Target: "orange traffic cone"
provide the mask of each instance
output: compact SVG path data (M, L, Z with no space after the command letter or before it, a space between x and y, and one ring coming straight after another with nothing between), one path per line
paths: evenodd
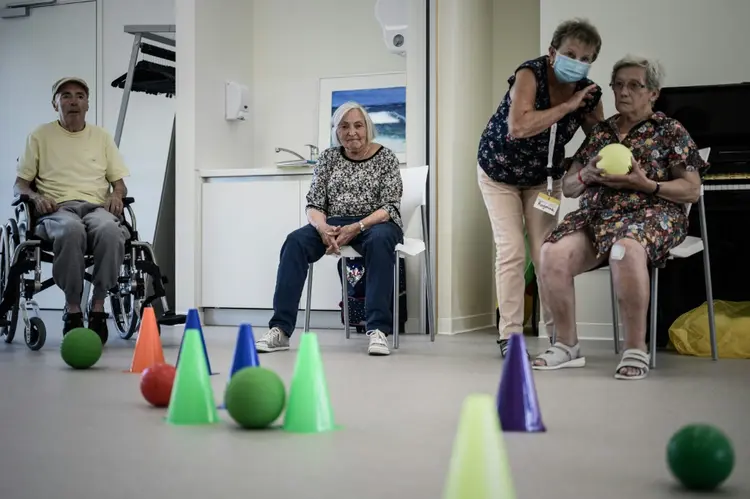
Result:
M165 363L162 345L160 340L156 318L152 307L148 306L143 308L143 314L133 356L131 366L128 372L133 373L141 373L146 369L156 364Z

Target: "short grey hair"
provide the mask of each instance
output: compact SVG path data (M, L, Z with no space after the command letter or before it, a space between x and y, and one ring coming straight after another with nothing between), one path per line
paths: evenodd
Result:
M568 39L577 40L585 45L593 47L594 51L592 62L597 59L601 49L602 43L601 37L596 27L587 20L582 18L575 18L570 20L565 21L558 25L553 34L550 45L557 50Z
M614 83L617 73L622 69L630 67L636 67L644 69L645 75L645 85L648 90L661 90L664 79L664 70L662 64L658 61L639 56L631 55L627 55L615 63L612 70L611 79L611 83Z
M366 109L359 103L352 101L348 101L337 108L332 117L332 146L340 146L341 144L338 138L337 129L346 114L350 111L355 110L359 110L362 114L364 118L366 133L366 140L368 144L374 141L376 133L375 127Z

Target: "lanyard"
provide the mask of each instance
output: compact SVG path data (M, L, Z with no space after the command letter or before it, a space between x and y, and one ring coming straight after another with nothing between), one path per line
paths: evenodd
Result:
M555 123L551 126L550 133L549 148L548 152L547 175L547 194L550 195L552 194L553 186L553 181L552 172L554 156L554 151L556 140L557 123Z

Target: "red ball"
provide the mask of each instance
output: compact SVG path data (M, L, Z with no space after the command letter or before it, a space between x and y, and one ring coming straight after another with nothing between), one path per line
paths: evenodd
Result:
M176 368L169 364L157 364L144 370L141 377L140 388L142 394L147 401L154 406L159 407L167 407L169 403L174 380L176 373Z

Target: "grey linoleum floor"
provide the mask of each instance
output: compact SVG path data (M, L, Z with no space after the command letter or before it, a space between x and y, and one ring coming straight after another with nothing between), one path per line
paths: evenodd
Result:
M60 337L59 314L46 313L49 341L39 354L28 351L20 335L13 345L0 345L0 499L103 499L338 498L440 499L462 400L472 392L495 393L503 364L491 332L437 338L431 345L427 336L403 336L400 350L385 359L365 356L366 337L354 335L348 342L341 331L323 331L319 334L331 398L341 431L319 435L292 435L277 431L246 432L236 429L223 410L224 424L211 427L171 427L162 422L163 410L149 408L139 395L139 375L122 373L129 365L134 342L111 341L97 367L87 372L67 369L58 355ZM675 485L665 465L665 446L672 433L687 422L711 422L731 435L736 451L736 468L718 497L750 497L750 433L747 422L750 411L750 361L696 359L661 353L658 368L645 382L615 381L612 376L616 360L609 342L586 343L587 368L534 374L547 432L543 434L505 434L517 498L595 499L693 497ZM221 396L232 358L236 329L205 328L212 367L221 374L212 377L217 402ZM260 356L261 364L277 371L289 386L299 339L295 337L292 351ZM168 362L175 362L182 329L165 327L163 341ZM533 354L544 345L527 337Z

